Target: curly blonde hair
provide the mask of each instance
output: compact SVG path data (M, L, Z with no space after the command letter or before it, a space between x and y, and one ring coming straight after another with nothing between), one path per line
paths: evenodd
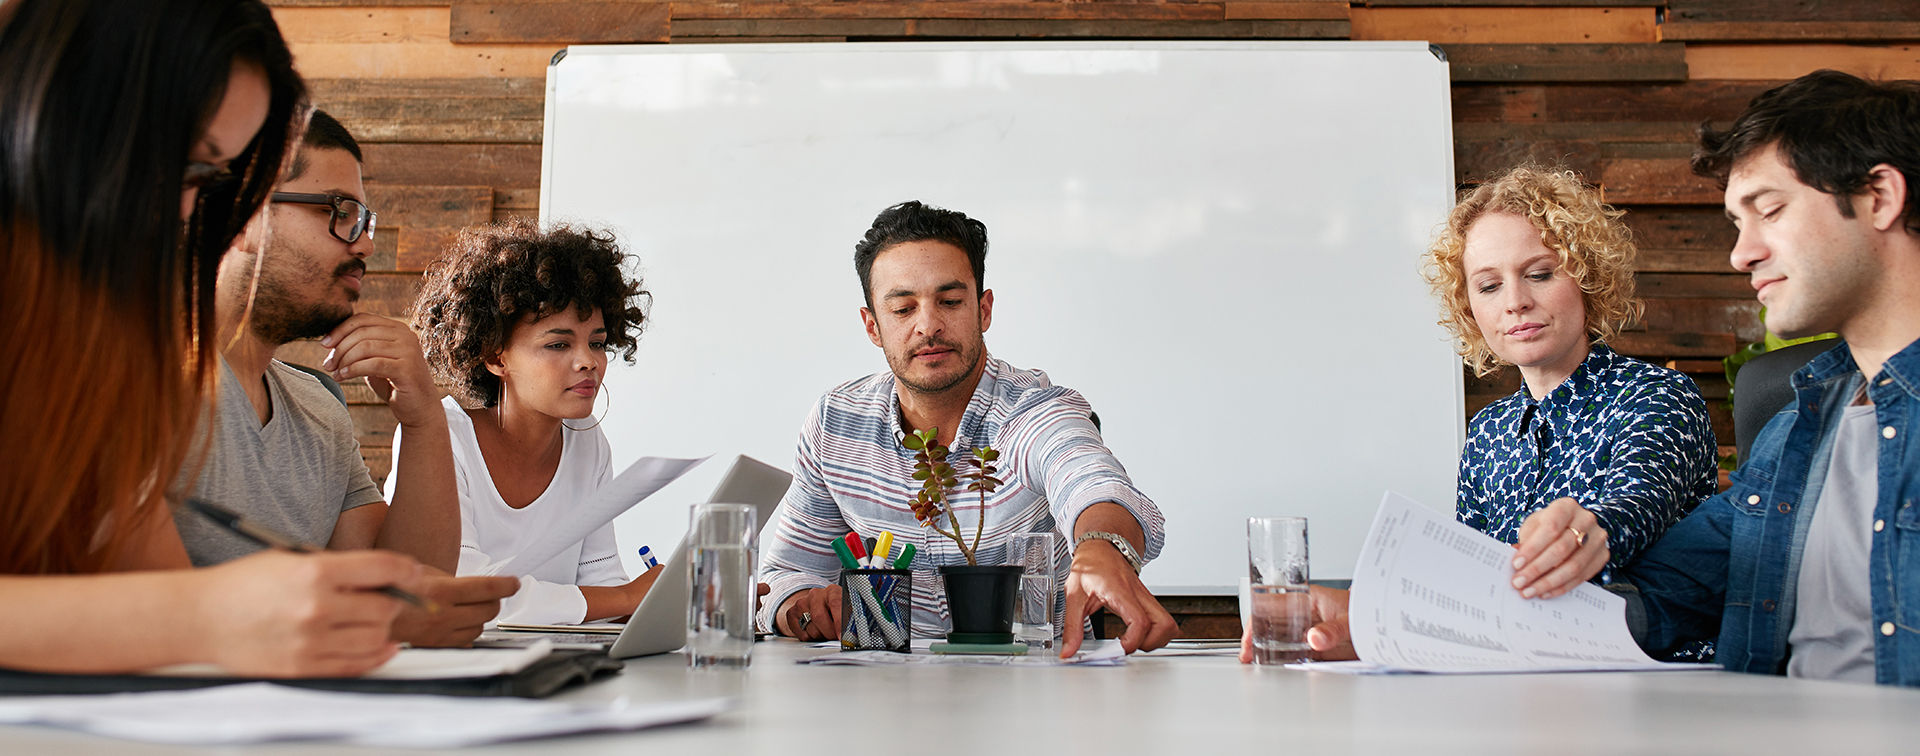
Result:
M1480 187L1464 192L1423 259L1423 275L1442 307L1441 325L1448 329L1464 362L1480 376L1486 376L1505 363L1492 352L1473 317L1468 296L1463 256L1468 228L1489 213L1508 212L1525 218L1539 231L1542 243L1559 256L1559 265L1581 288L1586 328L1592 339L1606 341L1639 318L1645 306L1634 298L1636 250L1629 229L1618 220L1625 213L1603 203L1597 190L1572 171L1520 166Z

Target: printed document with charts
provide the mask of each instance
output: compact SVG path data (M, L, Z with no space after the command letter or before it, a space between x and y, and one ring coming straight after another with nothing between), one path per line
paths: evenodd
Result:
M1714 669L1716 665L1659 663L1646 656L1632 639L1624 619L1624 599L1588 582L1550 601L1524 598L1511 585L1513 548L1397 493L1387 492L1364 545L1351 585L1349 620L1354 648L1362 661L1292 665L1300 668L1357 674L1636 671Z

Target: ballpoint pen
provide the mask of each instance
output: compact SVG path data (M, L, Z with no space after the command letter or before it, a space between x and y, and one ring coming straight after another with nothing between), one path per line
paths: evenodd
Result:
M270 548L278 548L297 553L321 553L325 548L304 543L280 534L250 521L236 513L200 499L188 498L184 503L191 509L233 532ZM436 613L441 609L438 604L395 586L384 586L374 590L412 605L428 613Z

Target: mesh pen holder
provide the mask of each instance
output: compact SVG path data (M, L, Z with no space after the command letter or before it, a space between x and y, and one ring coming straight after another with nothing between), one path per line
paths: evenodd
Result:
M841 571L838 581L842 592L843 617L839 637L843 650L882 650L903 653L911 653L911 619L912 572L904 569L857 569Z

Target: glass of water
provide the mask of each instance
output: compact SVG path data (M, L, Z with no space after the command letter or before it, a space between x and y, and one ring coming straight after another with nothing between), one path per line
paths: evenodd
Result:
M1306 637L1312 623L1312 607L1309 589L1309 559L1306 517L1274 517L1248 519L1248 541L1252 610L1251 638L1254 662L1263 665L1278 665L1306 660L1311 652Z
M743 504L700 504L693 507L687 541L690 580L687 649L690 666L698 668L719 667L745 667L749 662L755 636L753 602L757 583L756 566L757 538L755 506Z
M1053 649L1055 639L1055 612L1057 549L1062 540L1053 532L1017 534L1010 541L1008 556L1010 563L1023 567L1019 599L1017 603L1014 629L1016 641L1024 643L1031 649Z

